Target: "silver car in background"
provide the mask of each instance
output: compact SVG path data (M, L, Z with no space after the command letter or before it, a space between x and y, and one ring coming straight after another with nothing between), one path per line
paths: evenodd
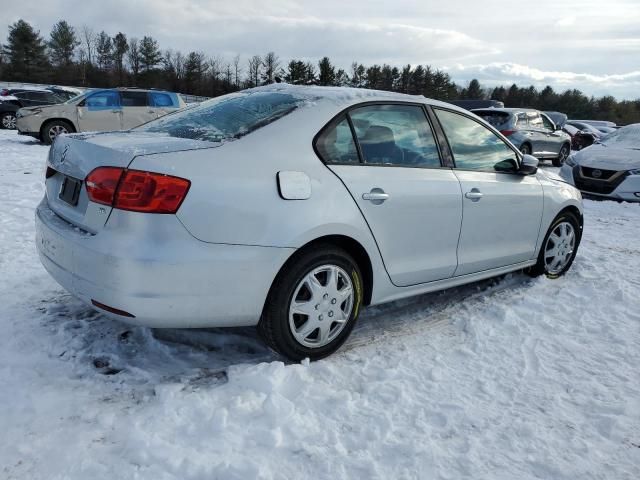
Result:
M546 114L534 109L510 108L491 108L487 109L475 109L471 111L479 116L496 128L515 146L524 154L530 154L541 160L551 160L554 166L560 167L571 152L571 137L562 131L562 125L556 125Z
M587 194L599 197L634 202L640 202L640 124L633 124L619 129L607 135L594 144L573 154L569 157L560 171L561 177Z
M157 120L130 132L60 136L49 151L45 196L36 213L37 246L43 265L60 284L81 300L118 320L155 327L257 326L263 338L274 349L292 360L321 358L335 351L346 340L362 308L523 269L554 278L566 272L576 255L582 232L582 202L577 189L537 169L537 159L522 155L493 128L468 111L423 97L357 89L274 85L223 96Z

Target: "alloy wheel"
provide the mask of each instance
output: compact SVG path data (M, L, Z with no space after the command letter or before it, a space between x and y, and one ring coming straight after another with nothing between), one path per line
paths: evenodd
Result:
M568 222L561 222L555 226L549 237L545 246L544 259L546 272L552 275L559 274L570 262L575 249L576 237L574 228L572 224Z
M69 133L67 129L62 125L56 124L52 126L51 126L48 131L48 135L52 143L57 136L58 136L62 134L66 134Z
M294 290L289 309L289 327L295 340L306 347L317 348L327 345L335 339L345 327L352 313L355 295L352 280L348 273L340 267L335 265L324 265L314 269L302 278Z
M11 114L7 114L9 115L4 115L2 118L2 124L3 128L8 129L12 129L10 130L16 129L16 116Z

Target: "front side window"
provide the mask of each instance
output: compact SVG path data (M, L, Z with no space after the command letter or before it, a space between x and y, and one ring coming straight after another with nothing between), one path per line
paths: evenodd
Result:
M543 123L540 115L536 113L532 113L530 114L529 115L529 125L534 128L541 129L543 129Z
M120 99L119 95L117 91L103 91L89 95L85 101L85 106L89 109L94 109L96 110L114 108L120 108Z
M435 140L424 112L419 105L395 105L373 105L356 108L349 113L360 145L364 163L376 165L391 165L411 167L441 167L439 155Z
M483 125L463 115L445 110L434 109L447 138L454 157L456 168L471 170L477 170L494 172L499 171L508 171L514 164L505 161L516 159L516 154L504 141Z
M544 129L551 131L553 131L555 130L555 126L551 121L551 120L544 115L541 115L541 117L543 124Z
M345 117L336 124L326 129L318 139L316 143L316 147L320 156L326 163L343 164L355 164L359 163L357 150L347 118Z
M252 92L227 95L204 102L195 107L186 109L150 122L140 127L142 131L162 133L175 137L186 138L205 141L216 142L240 138L285 116L293 111L304 101L288 93L270 92Z
M147 92L123 91L120 93L121 98L121 102L123 107L143 107L147 106Z

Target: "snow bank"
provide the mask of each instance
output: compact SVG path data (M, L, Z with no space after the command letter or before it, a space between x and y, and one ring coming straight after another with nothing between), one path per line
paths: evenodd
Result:
M640 205L587 201L583 246L571 272L561 280L533 279L518 274L366 310L348 344L338 354L317 363L285 364L263 347L252 329L191 331L133 328L107 319L70 297L47 275L37 260L33 243L33 210L41 197L47 148L12 132L0 131L0 272L0 406L0 478L15 479L285 479L519 479L640 478L640 246Z

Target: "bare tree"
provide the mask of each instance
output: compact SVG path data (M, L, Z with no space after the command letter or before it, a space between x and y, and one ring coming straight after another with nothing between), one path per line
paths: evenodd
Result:
M95 50L96 34L91 28L86 25L82 26L82 41L86 56L85 60L89 65L93 65L93 59Z
M234 70L234 83L235 87L239 89L240 87L240 81L239 77L242 71L242 69L240 66L240 55L236 55L233 60Z
M133 75L135 81L137 80L140 70L141 60L141 56L140 51L139 42L137 38L131 38L129 42L129 49L127 53L127 59Z
M280 61L278 56L273 52L268 52L264 57L262 64L264 66L264 70L262 76L263 83L269 84L274 83L277 72L280 65Z
M253 87L258 86L260 77L262 63L262 59L259 55L255 55L248 60L248 86Z

